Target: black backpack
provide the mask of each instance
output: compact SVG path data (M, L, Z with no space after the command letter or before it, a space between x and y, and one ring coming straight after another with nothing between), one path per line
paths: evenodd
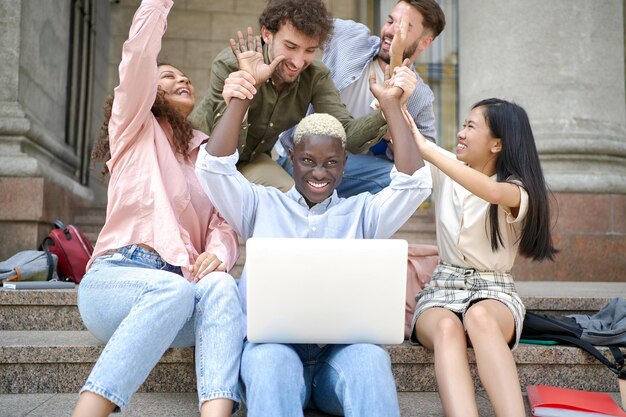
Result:
M588 352L605 365L621 379L626 380L626 369L624 366L624 355L620 349L624 344L607 345L614 358L614 363L609 360L589 342L581 338L584 330L574 319L566 318L552 317L527 311L523 323L521 338L532 341L556 341L564 344L576 346Z

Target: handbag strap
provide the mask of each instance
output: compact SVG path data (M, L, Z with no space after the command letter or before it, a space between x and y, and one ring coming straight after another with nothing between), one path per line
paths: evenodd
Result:
M66 226L61 220L57 219L54 223L55 228L64 229L66 228Z
M46 278L48 281L52 279L54 270L54 261L52 255L47 248L43 250L45 254L46 254L48 262L47 261L48 267L48 271L47 278Z
M617 347L615 349L620 352L619 355L616 354L613 349L610 349L616 361L614 362L609 361L601 352L588 342L579 338L563 335L551 334L542 335L542 339L562 341L572 344L586 351L606 366L621 379L626 379L626 368L624 368L624 363L623 356ZM621 355L621 362L619 357Z
M49 251L48 247L50 243L53 243L53 241L51 237L48 236L44 238L41 243L39 249L40 250L48 252Z
M47 261L48 267L48 269L47 280L51 280L53 276L54 270L54 261L49 249L49 243L53 243L53 239L48 236L42 240L41 244L39 249L45 253L47 257L48 263Z
M624 369L625 358L624 355L620 349L616 346L609 346L609 349L613 355L617 364L619 365L619 368L623 370L622 374L622 379L626 379L626 369Z
M71 240L71 235L69 229L61 220L57 219L54 223L55 228L61 229L65 235L67 240Z

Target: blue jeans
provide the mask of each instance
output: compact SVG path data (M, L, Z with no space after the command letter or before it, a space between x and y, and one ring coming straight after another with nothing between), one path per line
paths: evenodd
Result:
M383 347L371 344L333 345L320 346L313 344L256 344L245 341L242 355L241 372L242 391L246 404L248 417L270 416L275 417L302 417L304 408L313 408L329 414L353 417L399 417L400 415L395 383L392 373L389 355Z
M362 154L349 154L346 165L344 169L342 181L337 188L338 195L345 198L365 192L369 192L373 194L377 193L389 185L391 180L390 175L393 166L393 162L388 159L383 155L377 156ZM277 162L291 175L293 175L293 171L289 157L280 157Z
M211 399L226 398L239 402L238 376L243 339L241 303L235 281L229 274L214 271L196 283L189 282L180 275L180 268L167 264L157 254L135 245L120 248L118 252L97 258L83 279L78 290L78 307L83 320L89 331L102 341L108 341L81 391L89 391L100 395L122 408L127 406L132 395L144 381L168 348L195 346L195 361L199 404Z

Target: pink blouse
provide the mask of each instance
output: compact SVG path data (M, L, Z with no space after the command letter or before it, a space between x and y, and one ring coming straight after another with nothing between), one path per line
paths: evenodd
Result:
M119 72L120 84L114 89L114 99L109 128L111 158L107 163L111 176L109 184L106 222L99 236L89 265L98 256L130 244L145 244L153 248L168 263L181 267L186 278L190 278L189 268L204 250L213 253L231 269L239 255L238 236L215 209L202 189L195 175L194 170L199 146L209 138L200 131L194 131L188 159L176 152L172 144L172 130L167 122L159 122L150 111L156 96L158 75L157 56L161 48L161 40L167 26L166 19L173 2L169 0L143 0L133 19L128 40L124 43Z

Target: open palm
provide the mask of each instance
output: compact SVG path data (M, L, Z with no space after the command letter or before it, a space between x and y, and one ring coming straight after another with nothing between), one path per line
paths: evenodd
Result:
M251 26L247 29L247 42L241 31L237 32L238 38L238 42L231 38L230 41L231 48L237 59L240 70L244 70L253 76L258 86L269 79L279 63L285 58L282 55L275 58L270 64L265 64L263 55L260 36L254 36Z

